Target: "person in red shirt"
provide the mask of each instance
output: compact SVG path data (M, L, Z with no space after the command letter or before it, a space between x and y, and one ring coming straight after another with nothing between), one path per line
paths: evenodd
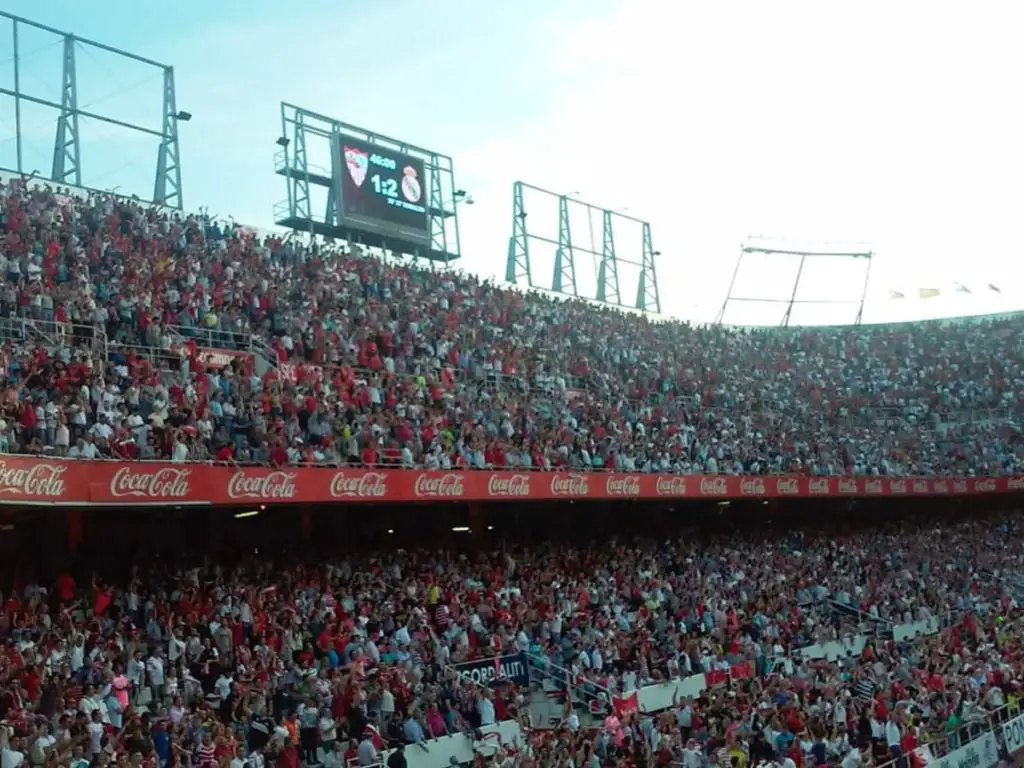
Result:
M22 441L24 444L28 444L38 436L38 420L35 403L30 398L23 403L21 413Z
M364 466L376 466L379 462L379 457L378 453L373 445L368 445L362 450L361 459Z
M283 466L288 463L288 453L283 444L279 441L274 444L269 453L270 463L277 467Z
M276 768L302 768L298 748L289 742L279 752L276 764Z

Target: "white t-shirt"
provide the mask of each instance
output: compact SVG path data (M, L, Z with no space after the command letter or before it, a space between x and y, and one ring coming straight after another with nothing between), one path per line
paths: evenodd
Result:
M177 660L185 651L186 643L176 636L172 636L169 640L168 647L168 659L173 662Z
M221 675L216 681L214 686L215 692L222 701L230 695L233 681L229 676Z
M24 754L5 746L0 752L0 768L21 768L25 762L25 758Z
M477 709L480 716L480 722L481 726L495 724L495 712L493 703L488 699L480 699L477 704Z
M72 645L70 650L69 659L69 666L72 671L76 672L82 668L84 664L84 645Z
M90 697L83 697L79 704L79 708L82 713L91 718L92 712L98 709L103 713L104 707L101 699L97 696Z
M889 747L899 747L901 742L901 737L900 730L897 724L891 720L888 720L885 726L885 738Z
M159 686L164 684L164 665L162 659L154 656L147 659L146 666L147 672L149 679L154 686Z
M332 717L322 717L319 721L319 729L321 741L326 742L331 742L335 741L337 737L336 732L336 724Z
M56 738L51 735L46 735L38 738L32 744L30 748L30 754L33 765L44 765L46 757L46 751L56 743Z
M92 754L99 754L102 750L102 740L105 732L102 723L94 722L90 722L88 726L88 731L90 738L90 749Z

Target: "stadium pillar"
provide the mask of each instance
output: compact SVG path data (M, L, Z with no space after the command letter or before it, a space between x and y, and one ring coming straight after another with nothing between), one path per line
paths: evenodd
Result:
M478 502L472 502L469 506L469 521L472 538L477 539L482 538L485 530L485 517L482 505Z
M73 558L76 554L83 541L84 533L84 524L82 510L77 508L69 508L65 514L65 518L67 537L67 548L69 556Z

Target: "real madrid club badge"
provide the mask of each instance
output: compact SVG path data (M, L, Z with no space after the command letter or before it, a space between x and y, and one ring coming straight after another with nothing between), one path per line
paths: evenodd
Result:
M418 203L422 195L422 188L415 169L411 166L406 166L403 170L404 175L401 183L401 187L403 195L410 203Z

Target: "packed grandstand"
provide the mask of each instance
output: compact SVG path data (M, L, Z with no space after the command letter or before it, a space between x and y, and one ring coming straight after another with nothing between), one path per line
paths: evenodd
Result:
M1020 605L1024 530L1018 509L1024 447L1020 436L1024 359L1020 316L876 327L751 330L689 326L508 289L445 269L423 269L341 246L309 244L114 198L15 182L0 187L0 326L5 377L0 429L0 495L11 509L0 533L5 569L0 612L0 734L3 768L108 766L447 766L451 761L503 766L785 765L908 766L943 760L991 768L1024 746L1019 704L1024 668ZM458 522L459 501L495 502L442 532L422 518ZM755 521L727 505L749 496L770 507ZM547 504L542 515L511 525L532 499ZM816 505L790 519L788 495ZM422 527L404 540L401 525Z

